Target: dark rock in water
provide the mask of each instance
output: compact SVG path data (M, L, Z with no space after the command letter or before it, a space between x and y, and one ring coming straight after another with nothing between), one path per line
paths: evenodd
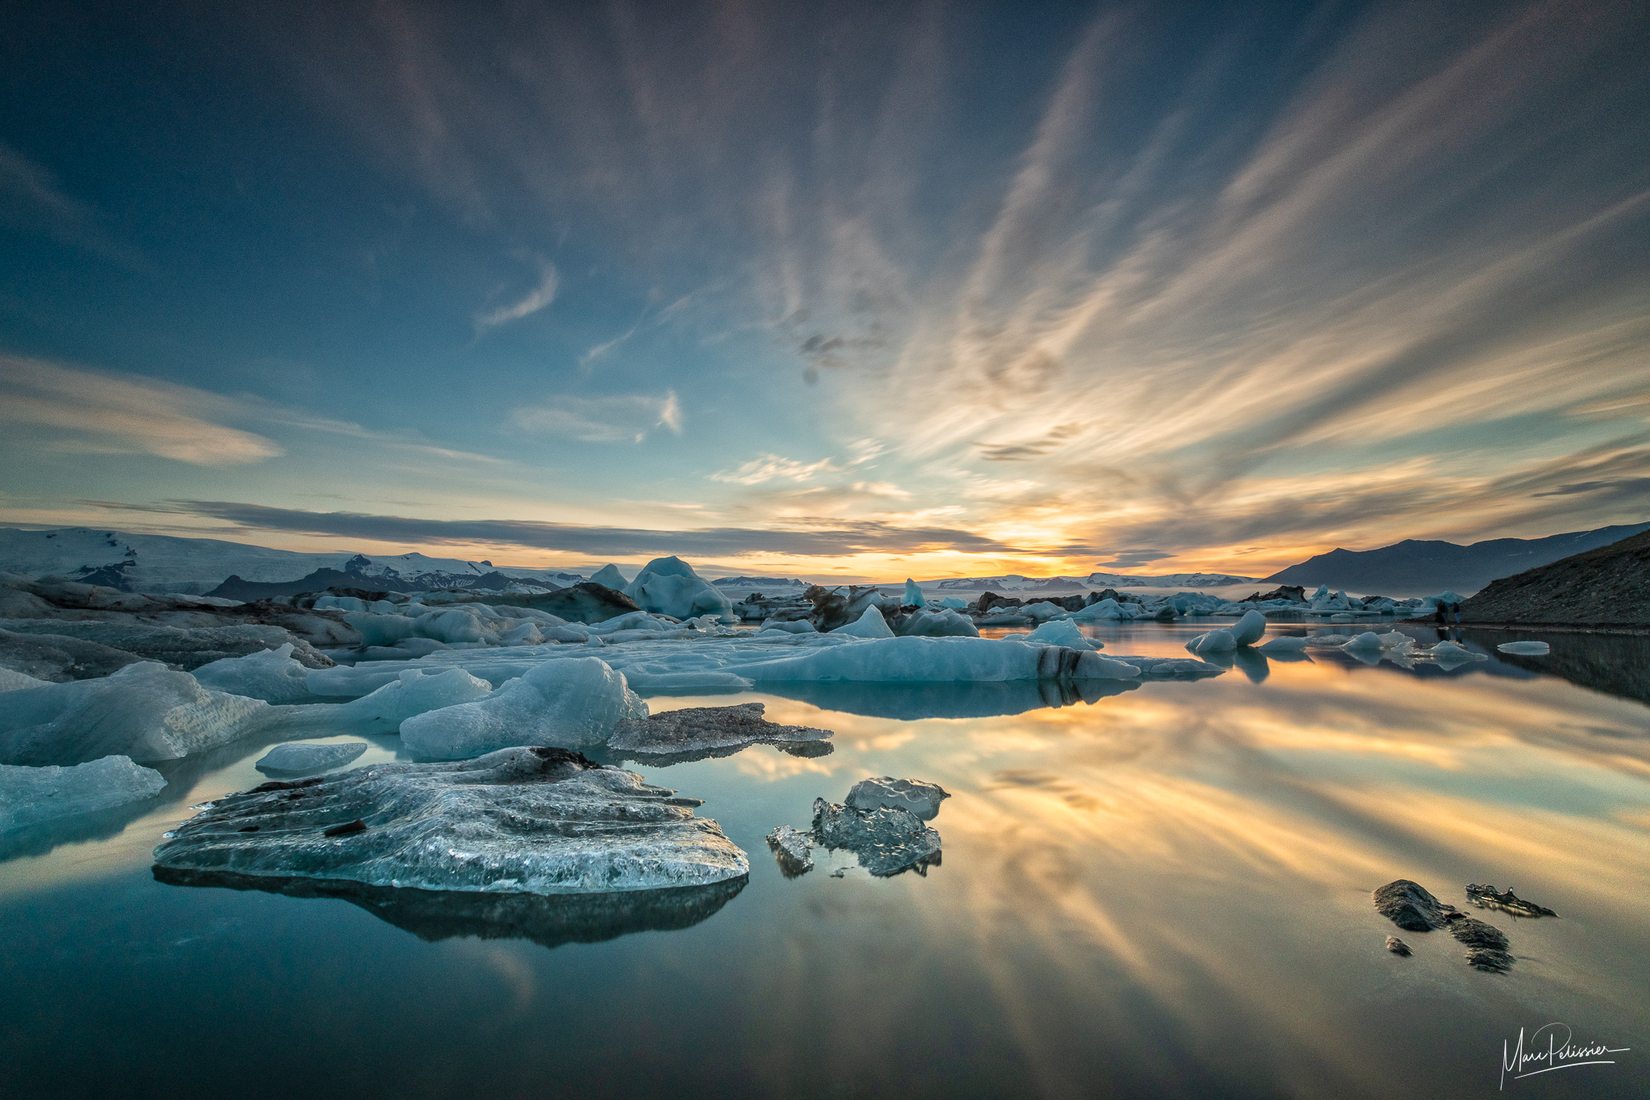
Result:
M1469 965L1478 970L1489 972L1504 972L1510 969L1515 959L1508 951L1509 941L1503 932L1487 923L1463 915L1448 922L1448 929L1456 940L1468 948L1466 957Z
M941 836L909 810L885 805L865 810L816 798L813 810L813 832L815 841L823 847L853 851L859 864L874 876L885 877L911 870L924 875L927 867L940 864Z
M813 841L811 836L788 825L780 825L770 832L766 839L785 878L794 878L811 871L813 864L811 853Z
M848 586L846 590L839 587L828 588L814 584L804 591L804 597L812 606L812 612L808 617L819 632L828 632L858 620L869 606L880 605L883 598L880 589L873 586Z
M295 783L272 783L221 799L177 829L155 852L156 867L170 871L323 881L430 890L554 894L643 890L707 884L747 876L747 856L728 840L714 821L693 817L698 801L646 784L634 773L595 765L579 754L552 748L511 748L458 763L375 765Z
M735 751L756 743L771 743L783 748L819 749L818 756L831 751L829 730L770 722L763 717L765 706L761 702L729 706L685 708L621 721L605 746L609 751L630 756L670 757L703 756L730 750Z
M1396 880L1373 891L1373 903L1382 915L1404 930L1422 932L1444 927L1448 914L1457 912L1453 907L1441 902L1427 890L1411 880Z
M549 895L422 890L295 878L277 878L173 869L156 865L153 877L170 885L257 890L297 897L342 899L430 942L457 937L529 940L549 949L570 943L595 943L638 932L681 930L710 918L745 887L745 877L704 885L606 893Z
M1481 908L1493 908L1520 917L1534 918L1559 916L1553 910L1516 896L1511 889L1501 893L1492 885L1469 884L1466 888L1467 897L1473 904Z
M1405 942L1395 936L1387 935L1385 942L1385 946L1388 951L1397 955L1407 957L1411 955L1412 951Z
M1275 600L1281 600L1294 603L1306 603L1305 587L1290 585L1282 585L1264 594L1258 591L1238 602L1261 602Z
M1396 880L1373 891L1373 900L1378 911L1403 929L1418 933L1446 927L1452 936L1468 948L1467 959L1470 966L1483 971L1503 972L1511 968L1514 958L1508 951L1509 943L1504 933L1489 924L1467 916L1437 898L1424 888L1410 880ZM1388 937L1388 950L1395 950L1393 943L1403 944L1394 937Z
M980 614L984 614L995 608L1017 608L1023 606L1023 601L1019 598L1003 596L991 591L986 591L979 596L974 605L973 610Z

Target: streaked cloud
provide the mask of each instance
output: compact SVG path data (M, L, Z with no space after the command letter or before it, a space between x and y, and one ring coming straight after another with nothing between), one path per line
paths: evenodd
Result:
M222 422L245 412L233 400L199 389L158 380L101 372L9 355L0 355L0 423L47 433L47 446L86 454L150 455L200 466L251 464L282 455L283 449L269 438Z
M1019 549L967 531L927 527L902 527L878 522L843 524L826 518L792 528L715 527L683 530L656 530L516 520L473 519L457 520L281 508L225 501L177 501L153 507L158 514L206 517L239 525L249 532L290 532L371 540L407 545L480 544L601 556L684 554L737 556L755 554L826 558L866 553L907 552L1019 553Z
M476 315L475 322L478 329L487 330L522 319L545 309L554 302L560 283L559 274L555 266L547 261L541 261L537 283L522 296L499 306Z
M659 395L634 394L591 397L558 396L536 405L517 408L510 415L510 425L522 431L590 443L642 443L652 433L661 428L679 436L683 430L683 413L680 401L673 389Z

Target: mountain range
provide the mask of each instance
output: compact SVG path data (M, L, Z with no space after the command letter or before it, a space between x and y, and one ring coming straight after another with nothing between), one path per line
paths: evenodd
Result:
M1489 582L1608 545L1650 529L1650 524L1612 526L1533 539L1502 538L1463 545L1445 541L1411 539L1363 552L1338 548L1289 567L1265 579L1269 583L1300 585L1309 589L1321 585L1356 593L1396 596L1430 595L1449 590L1465 595L1481 590Z

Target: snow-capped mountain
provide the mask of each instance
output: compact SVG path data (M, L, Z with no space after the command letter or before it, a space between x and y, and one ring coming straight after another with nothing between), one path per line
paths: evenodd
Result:
M214 589L233 575L253 583L293 582L319 570L332 570L360 579L361 586L428 590L496 586L498 574L551 587L563 587L585 579L577 573L515 568L496 569L491 562L435 558L419 553L372 557L351 551L312 553L286 551L220 540L137 534L98 528L61 528L53 529L0 529L0 571L36 577L56 574L129 591L201 593Z

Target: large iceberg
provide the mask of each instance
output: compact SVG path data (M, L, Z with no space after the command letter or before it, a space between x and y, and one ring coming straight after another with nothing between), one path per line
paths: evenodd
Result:
M924 606L925 600L921 589L913 579L909 578L905 582L904 587L903 602L905 606L920 608Z
M156 875L175 881L232 881L239 878L309 879L429 890L550 894L631 891L713 884L748 876L749 861L712 820L693 817L698 801L645 783L636 774L594 765L577 754L553 748L510 748L458 764L376 764L318 779L269 784L223 798L177 829L155 851Z
M20 766L0 765L0 832L130 804L156 795L165 785L165 779L156 771L138 765L127 756L114 755L71 766Z
M271 707L263 701L206 690L189 673L170 670L154 662L139 662L98 679L49 684L0 694L0 763L35 765L74 764L122 754L140 763L176 759L237 740L270 717Z
M712 615L722 622L730 623L734 621L729 598L698 575L689 564L676 556L655 559L648 563L624 589L624 593L636 602L642 609L684 620L703 615Z
M604 745L622 720L647 718L647 706L628 686L624 676L597 657L545 661L483 698L419 714L404 721L400 728L403 744L416 758L442 760L465 759L505 747L526 745L577 748Z

